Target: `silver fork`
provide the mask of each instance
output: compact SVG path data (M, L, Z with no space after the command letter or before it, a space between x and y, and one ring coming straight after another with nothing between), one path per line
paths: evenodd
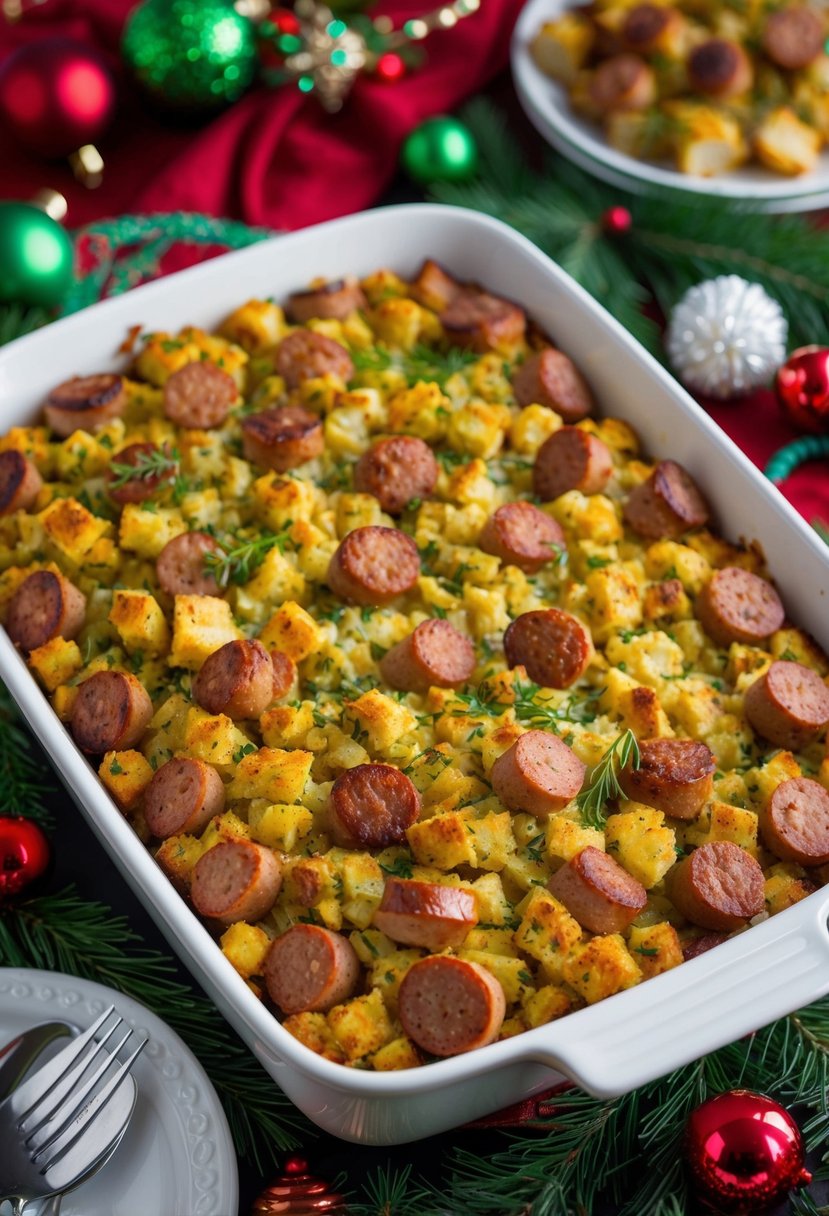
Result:
M136 1086L129 1072L147 1042L142 1040L122 1065L115 1056L125 1046L134 1032L128 1030L109 1056L103 1048L124 1023L118 1015L99 1041L95 1037L115 1012L111 1007L83 1034L40 1069L0 1104L0 1142L5 1146L0 1174L0 1198L12 1200L14 1216L21 1216L25 1203L73 1188L93 1172L114 1149L126 1130L135 1105ZM107 1081L104 1077L114 1064L118 1065Z

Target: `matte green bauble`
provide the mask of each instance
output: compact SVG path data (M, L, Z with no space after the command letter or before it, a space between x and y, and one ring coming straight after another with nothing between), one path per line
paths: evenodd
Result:
M404 168L411 178L421 184L467 181L476 174L478 162L478 151L475 139L468 127L458 119L446 116L439 116L426 120L413 130L404 142L401 155Z
M62 301L73 279L73 245L65 230L40 208L20 202L0 202L0 301L53 307Z
M255 31L251 20L236 12L230 0L144 0L131 13L123 32L122 51L125 62L144 88L167 107L185 111L210 111L237 100L252 81L257 63Z

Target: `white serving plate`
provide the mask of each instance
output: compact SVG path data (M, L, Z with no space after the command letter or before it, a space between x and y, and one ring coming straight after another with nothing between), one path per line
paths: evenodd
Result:
M605 139L599 126L590 122L573 111L565 88L542 72L530 54L529 45L544 22L557 19L568 9L575 7L573 0L528 0L514 29L511 48L511 64L515 87L524 110L538 131L556 150L586 171L612 184L636 193L648 193L661 188L681 191L690 196L701 195L746 203L770 212L790 212L816 210L829 205L829 150L821 153L815 170L795 178L775 174L759 165L751 165L711 178L696 177L679 172L668 163L639 160L614 149Z
M283 1090L316 1124L345 1139L365 1143L400 1143L440 1132L540 1091L568 1076L596 1095L614 1095L631 1090L829 992L829 888L691 962L564 1019L474 1052L411 1070L387 1074L351 1070L317 1056L293 1039L247 987L133 833L58 719L4 632L0 629L0 673L100 841L182 959ZM236 305L253 295L282 298L316 276L363 275L384 265L410 277L426 256L436 258L454 274L516 299L576 362L591 382L604 412L629 420L654 456L678 458L690 470L715 508L722 531L731 538L761 538L791 616L829 649L826 597L829 590L829 559L820 539L685 392L590 296L527 240L494 219L456 208L416 204L355 215L233 253L88 309L0 349L0 413L4 427L33 421L49 388L70 376L121 366L118 348L131 325L174 330L186 322L213 328Z

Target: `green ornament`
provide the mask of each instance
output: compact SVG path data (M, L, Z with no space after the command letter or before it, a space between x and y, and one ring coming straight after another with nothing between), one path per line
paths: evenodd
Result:
M19 202L0 202L0 301L52 307L60 303L70 287L73 277L73 247L71 239L61 225L35 205Z
M237 12L229 0L144 0L133 11L127 21L122 38L122 54L127 65L147 91L170 108L189 111L209 111L233 102L241 96L253 79L258 64L254 23Z
M468 127L458 119L447 116L438 116L426 120L410 133L404 142L401 155L403 167L412 179L421 184L467 181L476 175L478 164L478 149L474 137Z

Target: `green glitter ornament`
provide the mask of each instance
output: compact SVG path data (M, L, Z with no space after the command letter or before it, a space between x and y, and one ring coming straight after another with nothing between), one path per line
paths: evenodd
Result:
M39 207L21 202L1 202L0 207L0 301L51 307L60 303L68 291L73 279L73 248L71 240L63 228Z
M255 28L251 21L237 12L229 0L144 0L133 11L127 21L122 38L122 53L127 66L147 91L170 108L187 111L210 111L234 102L243 94L253 79L257 64Z
M478 149L474 136L468 127L458 119L447 116L437 116L424 121L409 134L403 145L401 156L403 167L413 180L423 185L435 182L460 182L470 180L476 174L478 163Z

